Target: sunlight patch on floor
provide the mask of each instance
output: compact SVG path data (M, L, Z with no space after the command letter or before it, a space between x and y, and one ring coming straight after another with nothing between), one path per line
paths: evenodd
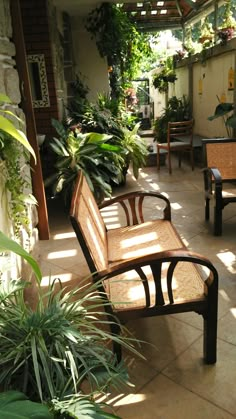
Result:
M55 259L59 259L71 257L76 256L78 252L77 251L76 249L71 249L69 250L65 250L53 252L48 253L48 259L50 260Z
M227 252L222 252L217 254L217 256L223 264L227 267L228 271L235 275L236 271L236 258L234 253L229 251L225 251Z
M53 240L60 240L72 238L75 238L76 236L74 232L69 232L65 233L60 233L56 234L53 236Z

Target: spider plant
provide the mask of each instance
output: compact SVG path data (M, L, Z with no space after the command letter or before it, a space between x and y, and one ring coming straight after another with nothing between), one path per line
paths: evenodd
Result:
M78 393L84 381L88 381L91 392L98 390L102 391L113 382L123 383L127 378L126 371L122 364L117 365L115 357L107 345L109 340L122 342L119 337L111 335L104 327L110 324L114 319L106 320L106 315L101 309L104 303L102 296L97 293L97 285L83 285L67 292L62 289L56 293L55 281L46 293L39 291L37 308L33 311L24 300L24 290L27 285L24 281L15 280L7 284L2 283L0 290L0 331L1 335L0 352L0 386L5 390L12 388L23 392L33 400L49 401L55 398L62 399L69 395ZM130 344L124 339L122 344L131 348Z
M108 344L115 341L138 355L133 343L136 341L129 337L118 337L107 331L115 318L108 318L103 309L104 304L109 304L102 293L98 293L99 284L88 284L88 278L81 282L79 286L68 291L56 286L56 280L52 283L47 291L42 291L40 284L41 273L35 260L16 243L1 233L0 238L0 249L6 251L12 251L24 257L31 265L38 277L38 305L33 311L24 299L24 289L32 284L20 280L0 281L0 387L2 391L6 391L11 402L10 389L22 393L30 400L47 404L57 419L71 417L83 419L90 413L95 419L110 418L118 417L104 411L104 405L96 402L94 398L96 394L100 395L112 386L119 388L127 383L128 378L126 369L123 363L117 364L116 359ZM86 394L81 390L86 383Z
M119 183L121 176L121 172L124 162L121 152L121 146L108 143L112 136L109 135L91 132L83 134L77 130L73 131L64 127L59 121L53 120L52 122L60 138L55 138L50 145L57 156L57 161L55 165L55 169L56 173L49 177L45 182L46 187L52 183L54 195L61 192L63 194L66 204L70 204L73 187L79 170L82 170L97 201L101 202L106 196L110 196L112 192L110 182Z

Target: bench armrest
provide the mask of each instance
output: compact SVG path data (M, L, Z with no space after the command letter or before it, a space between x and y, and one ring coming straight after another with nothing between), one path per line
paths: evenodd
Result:
M99 206L99 210L109 206L117 203L121 205L125 213L127 225L131 225L131 218L132 220L132 224L139 224L139 220L144 223L143 208L143 204L145 197L151 197L156 198L165 202L165 206L163 210L163 219L171 221L171 209L170 202L167 197L162 194L157 192L147 191L136 191L124 194L123 194L111 199L105 201Z
M166 275L168 292L168 296L170 304L174 303L174 300L172 288L172 281L176 267L179 262L190 262L200 268L208 267L209 271L208 276L200 274L204 283L208 290L207 293L212 292L216 298L218 286L218 275L217 271L210 261L210 260L199 254L188 250L184 248L173 250L160 252L151 255L139 257L133 260L129 260L124 262L118 263L99 273L98 279L108 280L111 278L129 271L136 270L137 273L142 281L146 299L146 306L150 306L150 296L148 284L148 280L144 272L141 268L149 265L151 269L156 288L156 305L164 305L165 303L162 288L161 279L162 265L167 262L169 265ZM187 276L188 282L191 276Z
M213 167L211 168L207 168L203 169L204 177L204 184L205 192L208 193L212 194L213 187L214 187L216 195L220 198L222 193L222 177L220 172L218 168Z

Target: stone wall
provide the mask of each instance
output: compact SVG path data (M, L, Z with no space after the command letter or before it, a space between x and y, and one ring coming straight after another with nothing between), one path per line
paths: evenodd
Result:
M12 29L10 9L10 0L1 0L0 3L0 93L8 96L11 99L12 105L7 107L24 121L25 119L23 111L19 107L21 101L20 88L19 89L20 83L18 73L16 69L15 54L15 47L11 40L12 38ZM9 194L6 192L5 183L6 176L4 176L4 161L0 160L0 230L9 236L12 232L12 224L8 214L8 210ZM34 245L38 238L38 231L35 227L37 224L37 212L35 207L29 207L28 211L30 222L30 235L27 234L26 231L22 230L19 240L25 249L31 252L33 251ZM30 172L28 167L26 170L25 161L22 161L22 167L24 167L24 174L22 171L22 175L30 179ZM22 269L21 261L17 260L18 272ZM25 267L25 277L29 278L29 274L28 267Z

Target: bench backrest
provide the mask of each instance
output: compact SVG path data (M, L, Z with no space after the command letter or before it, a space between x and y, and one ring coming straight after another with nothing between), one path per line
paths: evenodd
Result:
M206 167L216 168L219 170L223 180L236 179L236 139L225 138L223 139L213 139L203 140L203 144L205 145L205 163Z
M89 268L92 273L106 269L108 264L107 239L106 228L98 207L93 195L89 187L85 177L80 170L73 194L70 212L70 219L88 264Z

